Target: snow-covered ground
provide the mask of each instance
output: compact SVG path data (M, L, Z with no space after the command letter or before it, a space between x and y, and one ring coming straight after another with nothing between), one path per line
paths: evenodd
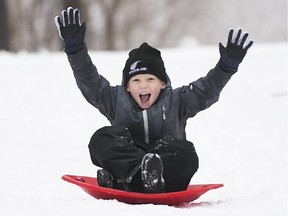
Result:
M129 205L112 200L108 201L94 199L75 186L61 180L62 174L73 174L95 176L97 169L90 161L87 145L91 136L96 129L108 124L107 120L83 98L76 86L69 64L64 53L54 53L44 52L31 54L23 52L16 54L0 52L0 184L0 215L6 216L15 215L83 215L87 216L124 215L182 215L205 216L209 215L234 216L252 215L271 216L287 216L287 210L287 47L284 42L274 44L255 44L249 51L238 72L226 86L218 102L207 110L200 113L188 122L187 129L188 139L194 142L200 159L200 168L190 183L223 183L225 187L207 193L197 200L180 208L166 206L144 205ZM196 46L187 48L167 49L162 50L163 57L174 88L186 84L204 75L216 64L219 55L217 45L212 47ZM123 52L91 52L92 58L102 75L109 79L113 85L120 84L122 70L128 51Z

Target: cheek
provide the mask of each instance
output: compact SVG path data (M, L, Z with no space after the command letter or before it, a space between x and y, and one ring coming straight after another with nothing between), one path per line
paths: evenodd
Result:
M154 90L152 96L153 94L153 98L158 98L159 95L161 91L162 90L158 88Z
M140 100L139 95L137 92L133 91L129 90L131 91L127 91L130 92L131 95L135 101L139 101Z
M128 85L126 89L128 93L129 92L132 94L136 94L133 92L137 91L135 89L135 87Z
M138 93L134 92L130 92L133 97L136 98L136 95L138 99Z

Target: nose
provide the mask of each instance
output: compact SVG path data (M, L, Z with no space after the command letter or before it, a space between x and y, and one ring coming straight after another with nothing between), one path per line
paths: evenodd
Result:
M147 82L143 81L142 80L139 84L139 88L142 89L146 89L147 87Z

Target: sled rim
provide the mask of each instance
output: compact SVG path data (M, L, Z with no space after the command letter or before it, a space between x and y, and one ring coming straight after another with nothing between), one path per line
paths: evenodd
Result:
M188 203L197 199L205 193L210 190L219 188L225 186L222 184L197 184L188 186L187 190L175 192L159 193L149 193L129 192L121 190L114 189L102 187L98 186L97 179L93 177L70 175L65 175L61 176L63 180L78 186L87 193L97 199L102 199L106 200L115 199L121 202L132 204L155 204L175 206L185 203Z

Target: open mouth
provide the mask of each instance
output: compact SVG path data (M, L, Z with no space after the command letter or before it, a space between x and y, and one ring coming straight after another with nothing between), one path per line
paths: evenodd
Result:
M139 97L140 97L141 102L147 102L150 98L151 94L149 93L140 93Z

